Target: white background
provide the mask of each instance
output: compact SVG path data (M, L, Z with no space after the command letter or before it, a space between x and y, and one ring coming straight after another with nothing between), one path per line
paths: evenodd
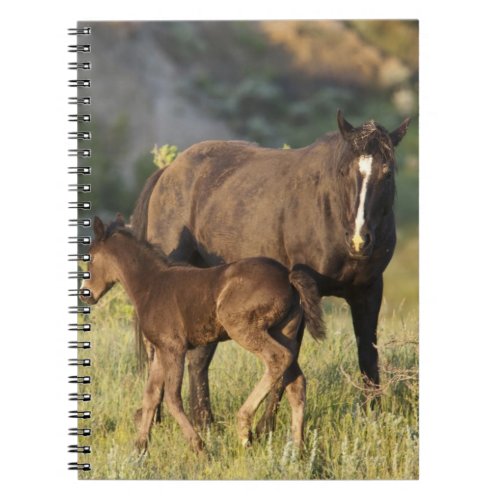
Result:
M433 1L432 9L398 1L327 2L323 0L297 3L247 2L180 2L132 2L82 0L78 2L3 2L1 9L1 85L0 216L1 378L0 491L3 498L27 498L38 495L56 498L142 498L148 495L201 495L205 497L301 497L410 499L423 497L490 498L498 495L498 369L500 360L498 315L499 245L499 184L498 19L490 7L494 2L450 3L448 9ZM67 263L67 166L74 163L66 157L68 77L67 29L79 20L252 19L299 18L420 18L421 56L420 114L421 344L421 475L420 481L296 482L268 483L170 482L76 481L76 474L67 471L68 421L67 346Z

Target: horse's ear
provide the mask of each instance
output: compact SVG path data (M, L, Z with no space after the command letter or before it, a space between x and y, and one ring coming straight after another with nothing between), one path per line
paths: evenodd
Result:
M395 147L398 145L405 135L409 126L411 120L412 119L408 117L403 121L399 127L389 134L393 145Z
M125 226L125 220L122 214L121 213L117 213L115 220L118 226L123 227Z
M105 226L101 219L97 216L94 217L93 225L93 229L96 241L99 241L104 239L105 231Z
M349 134L350 134L354 131L354 127L348 122L345 119L343 113L340 109L338 109L337 114L337 121L339 129L344 140L349 140Z

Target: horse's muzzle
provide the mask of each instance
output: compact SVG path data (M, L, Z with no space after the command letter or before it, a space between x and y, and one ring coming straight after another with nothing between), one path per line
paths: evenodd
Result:
M348 233L346 233L346 243L348 248L348 252L351 258L357 260L364 260L370 257L373 251L374 243L374 239L372 234L370 231L366 231L360 234L351 235Z

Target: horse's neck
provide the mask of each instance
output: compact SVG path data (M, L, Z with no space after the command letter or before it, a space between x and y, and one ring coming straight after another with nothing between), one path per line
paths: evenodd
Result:
M159 271L163 270L163 265L159 262L159 258L154 255L149 249L144 247L137 241L130 238L124 241L117 239L115 243L115 255L119 276L118 280L124 288L127 294L133 303L138 312L141 308L148 300L149 293L154 293L154 285L158 278Z

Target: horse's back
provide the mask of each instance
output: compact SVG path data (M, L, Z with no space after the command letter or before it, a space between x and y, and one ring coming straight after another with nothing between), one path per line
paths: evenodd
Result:
M256 255L269 255L284 263L284 256L271 253L252 236L267 231L272 240L279 238L280 230L277 226L288 187L287 182L292 166L296 164L302 150L288 150L265 148L245 141L205 141L192 146L179 155L160 177L151 195L148 222L148 240L158 244L174 259L182 258L193 261L191 255L195 246L202 253L205 246L214 253L201 258L210 265ZM241 251L235 248L233 252L219 252L219 248L225 248L243 240L251 247Z
M190 208L193 192L197 185L205 180L209 181L218 172L225 171L237 165L241 165L249 161L259 147L254 144L243 141L219 141L211 140L198 143L180 153L173 163L165 169L152 191L149 203L149 208L152 215L151 219L156 219L156 210L164 211L170 207L174 209L180 218L187 222L183 216L183 211Z

